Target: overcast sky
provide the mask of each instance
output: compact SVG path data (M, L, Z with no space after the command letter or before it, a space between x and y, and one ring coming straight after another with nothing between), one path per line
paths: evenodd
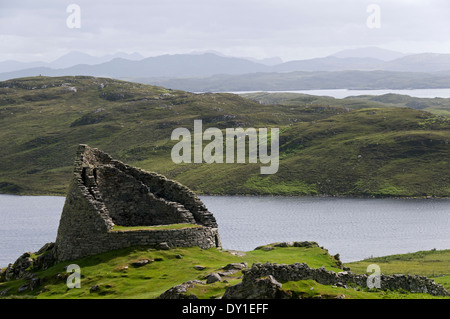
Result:
M194 51L215 50L228 55L264 58L277 56L285 60L301 59L326 56L343 49L370 46L376 46L408 53L429 52L450 53L450 0L383 0L377 1L355 0L149 0L106 1L92 0L13 0L0 0L0 61L10 59L22 61L51 61L70 51L80 51L99 56L120 51L129 53L137 52L145 56L153 56L163 54L186 53ZM70 3L80 7L80 28L69 28L66 20L72 14L65 11ZM367 20L374 12L366 12L371 3L380 7L379 28L368 28Z

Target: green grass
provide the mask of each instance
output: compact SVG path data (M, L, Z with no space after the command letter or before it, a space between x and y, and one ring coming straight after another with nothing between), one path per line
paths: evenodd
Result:
M332 111L331 105L333 108L339 107L341 112L348 110L375 107L393 107L410 108L427 111L440 116L446 116L450 115L450 98L420 98L397 94L390 93L382 95L368 95L350 96L343 99L339 99L327 96L317 96L299 93L275 93L259 92L257 93L239 94L242 96L266 104L276 104L288 106L305 105L312 109L317 108L323 112L328 112Z
M183 248L175 248L168 250L156 250L143 247L128 248L58 264L44 271L36 271L34 275L44 280L43 284L36 290L17 293L17 289L26 282L23 279L0 283L0 292L9 287L10 291L4 298L80 299L114 298L127 299L155 298L171 287L193 279L205 280L205 276L213 272L220 272L221 268L229 263L247 262L250 266L255 262L263 263L267 262L284 264L305 263L314 268L324 267L328 270L337 272L342 270L336 267L336 259L322 247L276 247L272 245L273 249L269 250L259 248L252 251L238 253L231 251L225 251L214 248L204 250L197 247ZM379 264L383 273L394 273L425 274L450 273L450 265L447 261L450 255L450 250L445 251L425 252L384 257L346 264L355 272L365 273L366 264L375 262ZM382 291L356 287L343 288L318 284L311 280L292 282L282 282L282 289L294 297L315 298L320 295L324 299L345 295L345 299L442 299L426 294L408 293L404 291ZM194 286L189 292L203 299L207 299L220 297L228 287L241 281L242 272L240 271L219 282ZM75 263L81 267L81 289L67 289L66 282L69 275L64 269L65 266ZM151 260L146 266L134 267L133 263L143 259ZM448 277L434 277L448 283ZM197 265L205 266L202 270L195 269ZM95 291L90 291L95 284L99 288ZM388 269L388 264L394 266ZM426 266L418 267L421 263Z
M366 288L362 289L359 287L349 287L348 289L334 286L320 284L312 280L304 280L300 281L290 282L283 283L282 289L293 297L300 298L308 298L335 299L339 297L343 299L444 299L444 297L435 297L428 294L420 293L415 293L413 294L405 292L393 291L370 290Z
M436 282L441 284L448 290L450 290L450 250L433 250L431 251L421 251L412 253L386 256L366 259L361 261L345 264L345 266L350 267L353 272L358 273L365 273L368 265L373 264L377 264L380 268L381 272L385 274L393 274L397 273L421 275L433 278Z
M119 250L77 260L61 263L44 271L39 271L35 274L41 278L46 278L41 293L35 292L13 293L14 296L24 297L51 298L155 298L163 292L173 286L192 279L204 279L205 275L218 270L229 263L246 261L250 265L255 262L307 262L318 267L322 266L337 270L335 261L325 250L318 248L275 248L271 251L254 251L248 252L243 256L236 256L227 251L218 250L214 248L206 250L195 247L189 248L176 248L168 250L154 250L146 248L132 248ZM81 289L67 289L66 280L69 274L64 271L64 267L73 263L78 264L81 268ZM25 280L19 280L4 283L0 283L0 291L9 288L15 292ZM141 259L155 260L143 267L135 268L130 264ZM90 288L95 285L99 285L100 291L90 292ZM207 268L203 270L195 269L194 265L201 265ZM181 255L183 259L178 259L175 255Z
M149 230L165 230L180 229L187 228L202 227L199 225L184 223L180 223L178 224L163 225L149 226L124 226L114 225L111 231L130 231Z

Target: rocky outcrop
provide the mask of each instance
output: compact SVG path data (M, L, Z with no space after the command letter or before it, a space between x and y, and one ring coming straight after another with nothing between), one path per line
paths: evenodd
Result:
M355 285L361 287L367 287L367 281L368 275L364 274L357 274L347 271L336 273L331 271L327 271L324 267L316 269L310 267L304 263L297 263L289 265L269 263L262 264L256 263L249 269L243 270L243 278L242 282L236 285L228 287L222 299L252 299L285 298L289 297L281 289L281 282L305 280L313 280L324 285L333 285L342 286ZM399 274L397 275L381 275L381 289L386 290L405 290L414 293L427 293L436 296L449 296L450 294L443 287L427 277L406 275Z
M29 279L33 278L33 273L30 271L40 270L44 270L51 266L55 263L54 250L53 252L54 243L47 243L40 249L34 253L26 252L21 255L13 264L9 264L5 270L0 275L0 281L8 281L18 279Z
M256 250L260 249L262 250L266 250L266 251L274 249L274 247L294 247L313 248L315 247L320 248L325 251L327 252L329 251L325 248L319 245L317 242L313 241L291 241L289 242L282 242L274 243L267 245L257 247ZM342 263L340 259L340 256L341 255L337 254L329 257L335 258L334 259L336 263L336 267L345 270Z
M271 274L267 276L263 277L245 281L230 287L226 290L222 298L223 299L286 299L286 294L281 290L282 284L277 281Z
M160 299L198 299L198 297L193 294L188 293L188 290L198 284L204 284L204 282L197 280L192 280L173 287L169 289L163 293L157 298Z
M86 145L80 145L77 152L73 177L62 213L55 246L56 257L58 261L75 259L108 251L133 246L157 246L164 242L169 247L179 247L198 246L202 248L222 247L215 218L196 195L186 187L161 175L135 168L113 159L106 153ZM198 227L164 230L113 231L115 225L126 227L137 226L168 225L179 224L194 224Z

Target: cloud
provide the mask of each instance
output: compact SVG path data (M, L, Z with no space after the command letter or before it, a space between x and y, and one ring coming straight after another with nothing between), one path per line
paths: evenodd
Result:
M147 55L215 49L234 55L249 53L258 57L277 55L288 60L331 54L335 50L358 46L375 45L387 48L402 48L406 51L430 51L450 47L448 38L450 5L447 1L439 0L422 1L390 0L369 1L363 0L310 0L306 1L286 0L192 0L165 0L93 1L85 0L45 1L29 1L0 1L0 38L9 40L2 44L0 59L11 58L33 59L39 56L53 59L66 52L77 50L99 55L120 51L131 52L137 51ZM81 29L69 29L66 25L67 14L66 9L70 3L77 3L81 9ZM368 4L377 3L381 9L381 29L369 29L366 24Z

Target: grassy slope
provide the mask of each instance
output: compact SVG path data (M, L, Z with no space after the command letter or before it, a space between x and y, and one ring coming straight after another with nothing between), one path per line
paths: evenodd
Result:
M0 82L0 192L27 194L65 194L70 179L76 146L81 142L100 148L114 157L134 166L164 174L181 182L199 193L210 194L336 195L403 196L447 196L449 192L450 124L446 118L418 110L388 106L380 102L308 98L294 101L289 105L278 104L266 105L231 94L197 94L108 79L85 77L67 77L55 78L38 77ZM175 142L170 140L172 130L177 127L186 127L192 131L193 119L202 119L205 127L280 127L280 168L277 174L268 176L260 175L260 164L173 164L169 154ZM67 89L76 86L77 93Z
M298 93L272 93L260 92L258 93L252 93L240 94L241 96L258 101L265 104L277 104L291 106L304 104L323 105L328 105L339 106L348 109L356 109L370 107L406 107L430 112L439 115L450 116L450 98L420 98L397 94L371 95L350 96L343 99L337 99L332 97L322 96L316 96Z
M346 266L351 267L352 271L362 273L367 269L367 266L374 263L380 266L381 273L392 274L397 273L423 275L434 279L438 283L443 285L448 290L450 290L450 250L438 250L436 251L421 251L413 253L394 255L367 259L357 262L348 263Z
M237 256L231 252L214 249L203 250L197 247L166 250L151 250L144 248L129 248L68 262L61 263L46 270L37 272L37 276L44 279L44 285L32 292L28 291L17 294L17 289L23 284L23 280L0 283L0 291L11 288L7 298L98 298L155 298L163 292L173 286L189 280L198 279L203 280L206 275L232 262L246 262L250 265L255 262L270 262L290 264L297 262L306 262L310 267L317 268L323 266L329 270L340 271L336 266L336 260L322 248L289 247L283 248L277 247L269 251L258 249ZM420 299L433 297L426 294L415 294L396 292L370 291L366 289L347 289L321 285L311 280L283 283L283 289L292 291L295 295L312 298L320 294L325 298L334 298L340 295L344 295L348 298L369 298L373 299L384 298L407 298ZM225 279L229 282L218 282L206 285L199 285L189 291L201 298L215 298L221 296L226 288L239 282L243 273L239 272ZM64 271L64 267L71 263L78 264L81 268L82 279L80 289L67 289L66 280L69 274ZM450 272L449 263L436 263L431 260L422 267L420 274L430 275L437 269L446 273ZM145 258L154 261L144 266L136 268L130 264ZM431 256L438 254L444 259L450 258L450 250L440 252L426 252ZM352 270L363 273L366 271L362 264L352 263ZM195 265L201 265L207 268L201 270L194 269ZM99 289L93 292L89 291L94 285L98 285ZM407 270L409 264L405 263L401 270ZM175 255L182 255L181 260Z

